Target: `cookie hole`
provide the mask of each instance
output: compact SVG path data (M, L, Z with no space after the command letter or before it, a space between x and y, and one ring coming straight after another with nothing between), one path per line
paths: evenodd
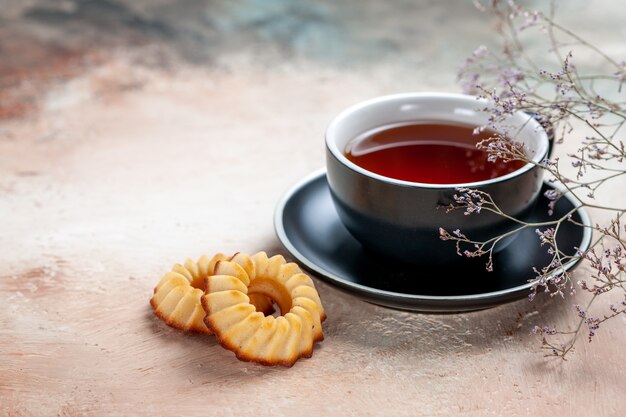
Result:
M276 316L283 315L290 311L292 307L292 301L291 296L286 288L282 285L274 280L266 278L257 278L250 283L248 290L248 295L250 298L250 302L254 305L257 310L262 312L266 315L272 315Z

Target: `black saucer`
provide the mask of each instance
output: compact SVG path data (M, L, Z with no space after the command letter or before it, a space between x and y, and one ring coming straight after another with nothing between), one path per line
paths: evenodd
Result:
M361 245L345 228L338 217L332 202L324 170L320 170L305 178L290 190L278 204L275 215L275 227L278 237L292 256L326 281L369 302L394 308L426 312L454 312L476 310L490 307L527 296L534 276L533 266L540 268L547 264L550 258L545 247L540 247L535 230L525 230L505 249L494 255L494 272L486 272L484 258L462 259L461 265L435 269L398 265L367 252ZM561 250L573 255L578 247L583 250L588 249L591 239L591 230L565 221L559 230L558 239ZM565 197L560 200L552 217L547 215L547 200L542 196L531 221L543 221L560 217L576 206ZM591 225L589 215L580 207L573 215L574 220L587 225ZM565 264L566 269L575 268L576 262ZM544 184L544 191L551 186ZM450 250L454 250L452 242Z

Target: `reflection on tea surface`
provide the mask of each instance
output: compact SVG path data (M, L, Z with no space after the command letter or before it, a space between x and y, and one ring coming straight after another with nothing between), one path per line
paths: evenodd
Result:
M474 134L474 126L428 123L383 126L369 131L352 140L346 150L346 155L349 160L367 170L390 178L414 182L436 184L458 184L482 181L505 175L521 168L525 163L521 161L505 162L501 160L489 162L487 152L476 148L476 143L495 135L493 131L487 130Z

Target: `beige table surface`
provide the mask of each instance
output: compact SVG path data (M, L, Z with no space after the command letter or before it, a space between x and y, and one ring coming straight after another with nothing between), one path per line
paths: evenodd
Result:
M391 310L366 303L314 277L328 314L324 342L316 346L313 357L288 368L269 368L241 362L207 336L183 334L156 320L148 303L155 283L175 262L204 254L265 251L287 255L272 229L274 204L293 183L324 164L323 131L330 118L348 105L377 95L405 91L459 91L454 80L456 67L478 44L490 41L490 22L462 2L379 2L201 1L110 1L7 2L0 12L0 389L0 416L186 415L262 416L351 415L521 415L616 416L626 411L624 349L626 330L622 318L604 326L591 345L582 339L568 361L544 359L530 328L536 323L573 325L572 304L585 298L522 300L485 311L450 315L425 315ZM624 52L623 8L610 9L617 1L593 5L576 1L564 13L572 22L588 29L613 52ZM563 154L575 144L557 150Z

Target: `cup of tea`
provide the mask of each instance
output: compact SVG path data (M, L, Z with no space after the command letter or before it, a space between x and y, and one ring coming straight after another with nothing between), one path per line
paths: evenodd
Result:
M357 104L345 110L333 119L326 132L327 177L333 201L341 221L352 235L367 249L392 259L415 264L442 264L459 261L454 244L439 239L439 227L452 231L458 229L474 241L484 241L513 230L518 225L486 210L468 215L462 210L447 211L441 207L451 204L458 188L464 187L487 192L502 211L511 216L523 219L530 214L542 188L543 170L534 164L520 161L502 162L489 162L485 151L475 148L478 141L489 137L494 133L486 130L475 135L475 128L486 124L490 114L483 110L490 104L473 96L442 93L407 93L380 97ZM514 140L521 143L529 159L537 163L548 157L549 141L545 129L530 115L520 112L509 117L495 130L499 133L515 132ZM515 238L514 234L498 243L496 250L501 250Z

